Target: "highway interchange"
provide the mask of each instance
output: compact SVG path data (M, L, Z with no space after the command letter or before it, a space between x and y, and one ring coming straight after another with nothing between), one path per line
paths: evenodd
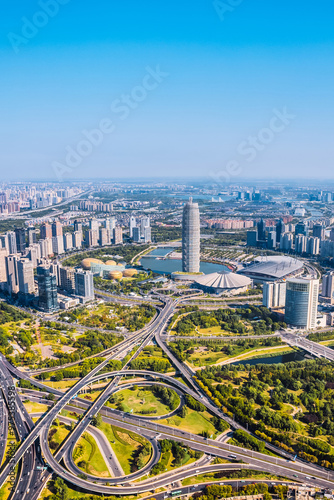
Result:
M221 471L227 468L243 468L244 464L223 464L213 465L207 457L221 457L227 459L233 454L235 461L242 461L250 468L289 478L321 488L334 488L334 473L318 466L300 460L292 461L290 455L267 443L267 447L283 458L263 454L233 446L220 440L209 439L160 424L159 419L137 416L114 410L104 405L112 394L135 383L128 380L121 384L122 377L131 375L147 379L143 383L161 383L175 389L181 397L181 405L185 394L189 394L206 406L210 413L226 420L232 429L242 428L238 423L225 415L200 389L193 377L194 373L187 365L177 360L168 347L166 329L169 320L178 305L199 295L196 291L193 296L187 296L174 299L161 295L156 295L156 299L164 304L155 317L143 330L132 334L104 353L105 359L65 393L47 386L9 364L4 358L0 357L0 378L4 401L0 400L0 413L2 417L0 432L0 458L4 453L9 419L11 415L7 408L8 398L13 394L15 400L14 425L21 444L12 456L10 463L5 463L0 470L0 487L4 484L14 466L18 466L14 491L11 497L16 500L37 500L42 490L53 473L63 478L69 483L88 492L123 495L145 493L163 487L197 474L193 466L181 468L133 483L137 479L142 478L160 458L159 439L173 439L205 454L198 466L201 472ZM152 452L150 462L142 469L125 477L117 465L117 460L110 452L110 448L92 428L91 420L97 413L101 414L104 421L146 437L151 444ZM89 475L84 480L73 460L73 451L82 434L87 431L93 433L103 449L105 457L109 455L108 466L112 477L104 478ZM129 369L129 365L154 338L176 369L181 374L187 385L166 374ZM25 392L20 396L13 389L13 378L29 380L39 391L27 391L29 398L43 399L47 393L54 393L56 400L48 411L34 424L22 402ZM48 445L48 435L53 422L64 408L84 415L79 422L74 421L73 429L54 456ZM87 386L100 380L109 381L93 404L79 397L79 393ZM297 340L299 346L315 355L332 359L332 351L302 337ZM131 358L120 371L104 373L110 361L119 357L123 358L131 352ZM296 342L296 335L285 333L284 340L290 343ZM48 470L42 470L46 463Z

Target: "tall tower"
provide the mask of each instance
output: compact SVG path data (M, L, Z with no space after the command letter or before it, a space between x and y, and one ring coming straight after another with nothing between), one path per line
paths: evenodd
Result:
M322 297L324 297L328 299L330 299L330 303L333 304L334 302L334 272L332 271L323 276L322 291Z
M56 276L52 275L49 268L45 266L39 266L37 269L37 275L39 296L38 305L40 309L48 313L57 311L59 308L57 298L58 298L57 291L57 280Z
M319 287L319 280L315 279L291 279L287 280L286 293L285 316L285 322L293 326L307 329L316 327Z
M130 238L133 238L133 230L137 225L137 221L135 217L133 216L130 217L129 226L129 234Z
M182 233L182 268L183 272L199 272L200 268L200 219L198 203L193 203L192 199L191 197L185 205L183 210Z

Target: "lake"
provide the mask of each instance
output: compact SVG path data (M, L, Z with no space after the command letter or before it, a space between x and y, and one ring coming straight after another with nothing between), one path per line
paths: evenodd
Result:
M161 260L156 257L163 257L167 255L171 252L175 250L173 247L158 248L154 250L145 256L141 257L140 264L146 269L150 269L154 272L160 274L170 274L177 271L182 271L182 261L177 259L168 259ZM207 274L218 272L230 271L227 267L221 264L217 264L205 262L201 262L200 267L200 271Z
M245 360L232 363L232 365L247 365L247 364L252 366L258 364L273 364L286 363L294 361L301 361L305 360L305 356L300 352L294 352L296 351L288 353L270 357L257 358Z

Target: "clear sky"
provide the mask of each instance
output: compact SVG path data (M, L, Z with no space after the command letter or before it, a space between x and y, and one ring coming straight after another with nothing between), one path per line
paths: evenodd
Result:
M182 1L110 0L2 0L0 21L0 81L1 137L0 160L2 178L81 178L94 177L189 176L226 178L225 172L236 181L240 177L313 177L333 178L334 7L333 0L312 1L308 0L222 0L216 8L211 0ZM87 132L102 126L103 131L92 135Z

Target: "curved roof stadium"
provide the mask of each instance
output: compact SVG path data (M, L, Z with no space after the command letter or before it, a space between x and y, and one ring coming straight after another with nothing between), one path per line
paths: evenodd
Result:
M248 277L239 275L232 272L217 272L206 275L200 277L195 280L196 284L206 288L214 289L218 291L229 290L234 290L250 286L252 281Z
M272 256L258 257L255 262L247 266L238 273L247 276L255 280L263 281L281 279L291 276L298 275L304 266L303 262L292 257L278 255L280 256Z

